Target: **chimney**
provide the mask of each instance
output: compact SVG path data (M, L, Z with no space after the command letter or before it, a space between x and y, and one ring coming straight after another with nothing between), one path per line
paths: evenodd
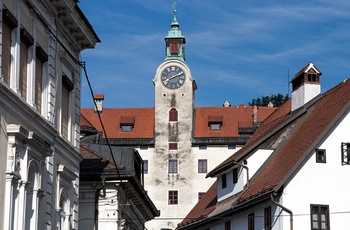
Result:
M103 106L104 94L94 94L95 110L96 113L97 111L101 113L102 113L103 109Z
M314 65L313 63L309 63L309 64L305 66L302 70L299 71L291 81L292 85L292 111L293 111L303 106L308 102L321 93L320 78L319 78L322 74Z

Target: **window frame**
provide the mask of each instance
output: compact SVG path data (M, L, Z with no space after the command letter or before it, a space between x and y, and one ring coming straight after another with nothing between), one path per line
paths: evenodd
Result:
M330 218L329 209L329 205L314 204L310 204L310 224L311 230L330 230ZM322 216L322 211L323 207L326 211L325 216L325 221L322 221L321 214ZM315 213L317 216L317 220L314 220L314 217L313 208L315 208L317 209L317 213ZM325 229L321 227L322 222L326 224L326 228ZM318 226L317 228L314 228L313 225L314 222L316 222Z
M202 199L206 192L198 192L198 201Z
M231 221L229 221L231 220L227 221L223 224L225 225L224 228L226 230L231 230Z
M238 180L239 170L239 168L234 168L232 172L233 176L233 184L237 184Z
M227 186L227 177L226 173L225 173L221 175L221 185L222 189L225 189Z
M316 149L315 152L316 159L316 163L326 163L326 149Z
M272 219L271 210L271 206L267 207L264 210L264 229L267 230L271 230L272 228Z
M178 122L178 110L175 108L171 108L169 111L169 122Z
M169 190L168 193L168 204L171 205L178 205L178 190Z
M178 159L169 159L168 162L168 174L177 174L178 172Z
M198 173L207 173L208 169L208 160L206 159L198 159Z
M255 217L254 212L249 214L248 215L248 230L254 230L255 228Z
M178 143L176 142L171 142L169 143L168 144L168 149L171 150L178 150Z
M148 174L148 172L149 166L148 168L149 164L148 166L148 160L146 159L144 160L143 161L143 174Z

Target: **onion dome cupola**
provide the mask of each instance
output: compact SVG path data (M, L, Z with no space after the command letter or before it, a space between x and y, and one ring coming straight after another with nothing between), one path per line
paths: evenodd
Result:
M167 33L169 34L165 37L166 47L165 60L175 59L178 60L185 62L185 42L186 44L185 38L182 34L180 29L179 28L180 24L178 22L176 18L176 10L174 5L174 19L171 24L171 30Z

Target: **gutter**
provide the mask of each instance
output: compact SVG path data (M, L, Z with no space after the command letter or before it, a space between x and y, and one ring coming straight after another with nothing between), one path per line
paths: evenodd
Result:
M284 206L280 204L274 200L273 194L271 194L271 199L272 203L273 203L279 207L284 211L288 213L289 213L290 217L290 230L293 230L293 212Z

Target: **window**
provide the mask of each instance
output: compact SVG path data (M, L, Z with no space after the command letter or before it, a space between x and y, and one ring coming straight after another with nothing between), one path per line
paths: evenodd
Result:
M198 200L201 200L205 194L205 192L199 192L198 195Z
M207 146L205 145L199 145L199 149L202 150L206 150L207 148Z
M330 229L329 222L329 206L327 205L310 205L311 209L311 229L314 230L328 230Z
M228 145L228 149L236 149L236 145Z
M135 121L135 117L133 116L130 117L126 116L121 116L120 119L120 127L122 132L131 132L133 129Z
M230 222L231 221L226 221L225 224L225 230L230 230L231 229L230 225L231 227Z
M172 191L169 191L168 196L168 204L173 205L178 204L178 191L174 190L170 190Z
M316 162L319 163L326 163L326 150L324 149L316 149Z
M27 98L26 96L27 92L27 68L29 56L29 47L33 45L34 40L32 36L23 28L21 28L21 32L20 49L20 64L19 83L19 91L21 92L21 96L25 101Z
M169 143L168 147L170 151L171 150L177 150L178 148L178 143Z
M144 174L148 174L148 160L142 160L144 161L143 166L143 172Z
M175 42L171 42L170 45L170 50L171 54L178 54L178 49L179 51L178 47L179 47L177 42L173 41Z
M212 130L221 130L221 128L223 120L223 116L208 116L208 123L211 131Z
M233 182L235 185L238 181L238 168L234 168L233 171Z
M226 177L226 173L224 173L221 178L222 180L222 189L226 188L227 184Z
M271 207L268 207L264 209L264 229L267 230L271 230L272 226L271 213Z
M198 173L207 173L207 159L199 159L198 162Z
M254 230L255 226L254 219L254 213L252 213L248 215L248 230Z
M44 50L39 46L37 46L36 49L35 70L35 95L34 93L35 98L34 101L38 112L41 113L42 105L42 99L43 83L42 85L43 79L43 64L48 61L48 56ZM63 78L62 95L62 101L66 99L65 97L67 93L67 92L63 90L68 90L68 94L73 88L74 90L74 85L72 81L67 77L67 79Z
M341 143L342 155L342 164L345 165L349 165L350 163L350 143Z
M69 126L70 115L69 117L70 111L70 92L74 87L74 85L72 81L65 75L63 75L62 78L62 99L61 104L62 102L61 109L61 132L64 137L68 139L70 138L70 130ZM41 92L40 90L40 94L41 96Z
M221 124L217 124L214 123L210 124L210 130L221 130Z
M178 112L175 108L171 108L169 112L169 120L170 122L174 122L178 121Z
M3 13L2 34L2 57L1 61L2 71L2 76L1 76L5 84L10 85L10 81L11 57L11 40L12 42L11 35L11 31L18 26L18 21L15 17L9 10L5 9L3 9Z
M178 160L176 159L170 159L169 162L169 170L168 168L169 174L173 174L178 173Z
M121 131L124 132L131 132L132 130L132 125L121 125Z

